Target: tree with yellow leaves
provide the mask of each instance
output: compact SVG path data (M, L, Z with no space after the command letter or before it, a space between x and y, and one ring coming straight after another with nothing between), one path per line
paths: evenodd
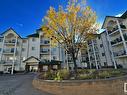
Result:
M63 9L62 5L61 7L60 5L58 11L57 11L52 7L51 6L47 13L47 14L44 19L45 23L42 27L42 31L46 34L45 35L51 39L52 43L60 43L58 44L62 46L61 47L65 49L65 51L69 52L72 58L74 65L74 69L76 74L77 72L77 65L76 63L77 57L79 53L80 49L84 48L86 45L88 40L89 40L93 38L93 34L96 34L97 30L96 17L97 19L96 14L90 7L85 5L83 7L83 3L79 3L79 2L73 0L69 1L67 7Z

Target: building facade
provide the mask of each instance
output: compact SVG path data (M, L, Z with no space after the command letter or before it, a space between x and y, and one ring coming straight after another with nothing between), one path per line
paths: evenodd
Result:
M74 69L74 67L72 59L69 53L65 52L64 49L61 48L59 44L55 47L51 47L50 42L51 44L51 40L48 38L46 38L45 34L39 29L33 34L29 35L25 38L23 38L11 28L1 34L0 39L0 71L9 71L9 70L13 71L12 68L17 71L23 71L25 70L30 71L35 70L33 71L38 71L38 66L42 67L40 71L50 70L48 69L56 69L62 67L62 68L66 68L72 70ZM105 29L106 30L99 34L95 34L95 38L94 39L87 42L87 48L81 49L78 55L77 64L78 68L94 68L98 69L103 68L110 68L108 67L115 68L122 66L123 68L127 68L127 27L127 12L125 12L121 17L107 16L101 29Z
M41 67L44 70L48 70L50 65L50 68L55 69L57 69L62 61L63 61L62 56L62 52L60 47L59 46L55 47L54 48L50 46L50 40L47 38L45 36L41 30L39 29L33 34L27 36L27 38L22 38L11 28L5 31L5 32L1 34L0 41L0 71L6 71L4 72L11 71L13 74L12 68L16 71L23 71L27 69L27 71L33 71L31 70L37 71L38 69L38 65L39 67L41 63L43 63ZM46 62L49 64L44 64ZM51 63L52 61L52 65ZM54 60L56 61L53 61Z
M124 67L122 68L127 68L127 32L126 34L127 30L127 11L120 17L108 16L106 17L103 25L102 28L106 30L107 37L109 44L111 55L112 60L115 67L116 69L118 65L122 65Z

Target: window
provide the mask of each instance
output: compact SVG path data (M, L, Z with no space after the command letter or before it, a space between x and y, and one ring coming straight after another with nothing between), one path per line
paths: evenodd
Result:
M55 48L52 49L55 53L57 49Z
M13 53L15 49L13 48L11 48L11 53Z
M32 47L32 50L35 50L35 47Z
M100 44L101 49L103 46L103 44Z
M2 40L4 39L0 38L0 42L4 41Z
M26 41L27 40L23 39L23 43L26 43Z
M107 62L104 62L104 66L107 66Z
M53 69L58 69L58 66L57 65L53 65Z
M35 38L32 38L33 43L35 40Z
M56 60L58 58L55 56L53 56L53 60Z
M10 61L14 59L13 57L9 57L9 59Z
M27 58L23 57L23 61L24 60Z
M96 58L99 59L99 55L96 55Z
M21 60L25 60L25 57L21 57Z
M22 51L25 51L25 48L22 48Z
M102 56L105 56L105 53L102 53Z
M51 51L47 48L43 48L42 47L41 52L46 52Z
M43 66L43 71L47 71L48 70L48 66Z
M10 42L15 43L16 41L16 39L12 39L12 41Z
M99 39L102 37L98 36L98 40Z
M49 44L49 42L50 41L46 40L45 39L44 44Z

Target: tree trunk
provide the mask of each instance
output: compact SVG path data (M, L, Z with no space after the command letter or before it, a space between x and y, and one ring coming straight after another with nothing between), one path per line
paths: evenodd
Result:
M77 66L76 61L75 54L72 50L72 56L74 67L74 77L77 78Z

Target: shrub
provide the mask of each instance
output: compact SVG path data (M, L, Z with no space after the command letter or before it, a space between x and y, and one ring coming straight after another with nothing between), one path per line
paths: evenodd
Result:
M44 72L39 75L39 78L42 79L53 80L55 77L55 72L51 72L47 71L49 72Z
M78 74L77 79L83 80L84 79L102 79L106 78L115 77L121 76L126 74L126 72L125 71L127 70L124 70L118 69L120 70L116 69L118 70L112 69L106 69L102 70L88 69L80 69L79 71L78 69ZM39 78L43 79L52 80L64 80L71 79L71 74L68 70L64 69L57 71L44 72L39 75Z
M80 74L79 77L79 79L83 80L86 79L91 79L93 77L88 75L89 74Z
M113 70L109 73L111 73L112 77L119 76L123 75L125 73L120 70Z
M76 72L78 72L78 74L90 74L96 71L95 69L80 69Z
M70 75L69 71L65 69L61 69L63 70L60 70L60 72L62 79L69 79Z
M112 75L107 71L102 71L100 72L99 72L97 77L100 78L108 78Z
M56 77L53 79L56 80L61 81L62 79L60 72L59 70L56 74Z

